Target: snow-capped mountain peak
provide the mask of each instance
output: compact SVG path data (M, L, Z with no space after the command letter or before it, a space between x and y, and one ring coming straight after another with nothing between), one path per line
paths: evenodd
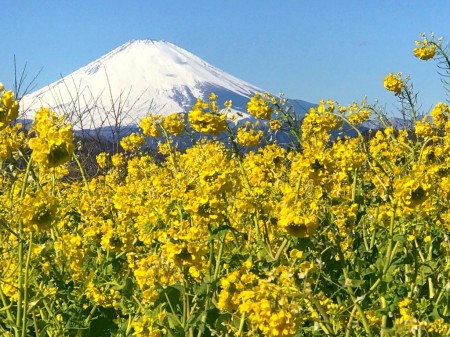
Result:
M150 113L156 113L164 115L175 112L187 112L198 98L206 99L212 91L218 95L220 104L226 100L232 100L234 109L244 111L246 102L257 92L264 92L264 90L237 78L213 66L191 53L167 41L155 40L131 40L94 61L53 83L22 98L21 105L27 117L31 117L32 113L42 106L48 106L68 116L75 128L80 129L92 128L110 125L119 121L123 125L135 124L144 116Z

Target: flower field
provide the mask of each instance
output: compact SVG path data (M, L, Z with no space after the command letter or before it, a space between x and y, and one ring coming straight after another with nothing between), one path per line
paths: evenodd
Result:
M397 96L412 127L395 128L378 107L364 102L343 106L333 101L322 101L300 121L283 98L257 94L248 101L247 110L258 120L235 128L229 120L231 101L223 108L216 104L217 95L211 94L208 101L198 100L187 115L148 116L140 122L141 131L121 139L121 153L102 153L97 156L98 174L89 178L79 158L73 132L63 117L44 107L39 110L29 131L15 122L20 107L12 92L1 86L0 125L0 336L154 337L159 336L441 336L450 334L450 106L439 101L428 115L421 117L409 79L392 73L384 79L385 88ZM422 37L413 53L422 60L435 59L444 73L450 75L450 58L440 39ZM207 135L184 151L178 150L172 137L193 137L198 134ZM384 128L362 134L357 126L370 118L378 118ZM146 138L163 137L157 148L162 161L145 150ZM274 141L276 133L286 133L292 140L291 146L281 146ZM266 124L270 131L264 134L257 126ZM343 130L351 130L356 136L348 137Z

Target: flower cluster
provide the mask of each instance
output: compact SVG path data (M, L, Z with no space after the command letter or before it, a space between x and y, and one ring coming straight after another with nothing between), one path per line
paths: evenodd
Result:
M183 131L185 127L184 118L182 114L176 113L174 113L164 117L163 122L163 128L169 133L175 135L173 136L178 136Z
M271 116L273 111L269 102L263 97L258 93L251 97L248 103L247 104L247 112L259 119L267 120L271 119Z
M257 146L260 142L261 138L263 135L263 131L261 130L255 130L257 129L251 127L250 123L248 121L248 123L238 129L237 132L236 139L238 143L244 146Z
M70 124L64 124L62 118L58 118L52 110L46 108L42 108L36 112L35 120L31 130L35 135L35 137L29 140L29 146L32 151L32 159L36 161L41 166L49 168L60 166L70 160L74 151L73 138L73 133Z
M12 122L16 120L18 116L19 106L18 101L14 97L14 93L10 90L5 91L3 86L0 82L0 96L1 94L0 103L0 130L4 129L8 124L8 123Z
M135 133L131 133L128 137L123 137L120 143L122 147L125 151L131 151L139 148L144 144L145 140L144 136L141 134Z
M401 73L396 74L390 73L384 78L384 87L388 90L393 92L397 94L400 94L404 85L404 83L401 77Z
M188 114L188 120L192 129L198 132L214 135L218 135L227 128L226 114L220 113L216 102L216 98L215 94L210 96L210 101L206 102L200 99L199 98L193 107Z
M161 133L158 127L159 121L160 123L161 117L159 116L153 116L151 115L147 117L142 119L141 120L139 124L139 125L144 135L152 137L156 137L160 136Z
M421 35L422 39L421 41L415 41L417 47L413 49L414 55L416 57L422 60L427 60L431 59L435 56L436 50L436 45L431 41L423 34Z

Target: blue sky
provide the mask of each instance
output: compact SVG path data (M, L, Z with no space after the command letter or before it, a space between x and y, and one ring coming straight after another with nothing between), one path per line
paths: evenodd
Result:
M432 33L450 40L450 0L427 1L403 0L384 1L354 0L350 1L256 0L235 0L221 1L207 0L114 1L21 0L2 3L2 19L0 65L0 81L10 88L14 80L14 54L19 73L27 62L27 82L42 68L37 80L37 89L50 83L92 61L131 39L160 39L169 41L195 54L211 64L255 85L276 94L281 90L288 97L306 100L315 103L320 99L333 99L345 104L368 97L368 103L377 100L390 111L395 111L396 98L383 88L383 78L390 72L400 72L411 77L425 113L435 102L446 99L434 61L421 61L413 57L412 50L421 32Z

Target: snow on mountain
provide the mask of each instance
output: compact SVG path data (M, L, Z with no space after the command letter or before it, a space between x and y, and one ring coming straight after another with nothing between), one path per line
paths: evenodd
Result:
M197 98L207 99L208 95L212 92L219 96L218 103L222 105L225 100L232 100L234 109L244 111L247 100L257 92L263 93L264 90L239 79L213 66L191 53L169 42L152 40L135 40L126 43L80 69L41 89L22 98L21 105L26 118L32 118L33 113L42 106L48 106L60 113L64 113L71 121L75 129L89 129L115 125L136 125L141 118L149 113L156 113L164 115L175 112L187 112L193 105ZM313 104L302 101L293 101L294 108L305 111Z

